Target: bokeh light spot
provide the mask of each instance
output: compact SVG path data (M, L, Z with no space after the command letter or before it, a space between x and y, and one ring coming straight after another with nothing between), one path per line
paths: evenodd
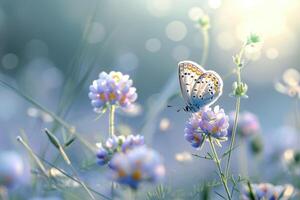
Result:
M204 14L203 10L199 7L194 7L190 8L190 9L188 13L189 18L194 21L196 21L200 19Z
M266 50L266 57L269 59L276 59L279 55L279 53L277 49L275 48L270 48Z
M133 70L137 68L139 63L139 60L136 54L132 52L128 52L121 54L117 59L117 65L120 69L124 70L129 71Z
M171 0L148 0L147 3L147 8L151 15L155 16L156 17L161 17L166 16L169 12L171 8L172 3Z
M152 39L148 39L145 44L145 48L149 51L151 52L155 52L159 51L161 47L161 43L159 39L155 38L150 38Z
M11 53L4 55L2 59L2 62L3 68L8 69L13 69L17 67L19 59L18 58L15 54Z
M163 131L167 131L170 127L171 123L169 119L167 118L162 118L160 121L160 130Z
M173 41L180 41L185 38L185 37L187 33L187 29L184 23L183 23L179 21L173 21L169 23L166 28L166 34L169 39Z
M48 87L49 89L53 89L57 88L61 86L63 82L63 76L61 72L58 68L54 67L50 67L52 68L49 68L44 71L43 72L41 76L44 81L44 82Z

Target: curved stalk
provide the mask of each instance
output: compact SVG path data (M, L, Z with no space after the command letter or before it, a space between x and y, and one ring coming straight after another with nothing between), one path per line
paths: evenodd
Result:
M228 157L227 162L225 173L226 177L228 177L230 166L231 155L234 143L235 143L236 132L237 128L239 115L240 107L240 97L237 97L236 104L235 113L235 117L233 129L231 137L231 141L230 144Z
M110 106L109 121L109 137L115 136L115 126L114 128L115 124L114 126L115 114L115 106L113 105Z
M241 96L237 96L235 110L235 116L233 130L231 136L231 140L230 144L229 151L225 172L226 177L228 177L230 167L230 163L231 157L232 152L235 141L236 134L238 123L239 114L240 110L240 106ZM237 84L238 86L242 83L241 78L241 67L242 61L241 61L246 45L247 44L245 44L237 55L236 69L237 79Z
M226 192L228 199L231 200L231 197L227 182L227 177L225 176L224 175L222 171L221 166L220 160L217 153L213 142L211 136L208 137L212 153L214 158L214 162L215 162L218 169L218 173L220 177L222 184Z

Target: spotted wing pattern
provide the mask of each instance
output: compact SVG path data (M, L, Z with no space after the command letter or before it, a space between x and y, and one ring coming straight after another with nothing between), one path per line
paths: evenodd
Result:
M200 109L200 108L204 106L208 106L212 104L221 96L223 87L223 82L219 75L216 72L212 71L207 71L201 75L193 86L191 96L191 101L192 105Z
M179 72L178 71L179 76L179 79L181 91L183 97L187 104L191 106L192 102L191 96L194 85L201 75L203 75L203 74L205 70L200 66L198 64L191 61L183 61L178 64Z

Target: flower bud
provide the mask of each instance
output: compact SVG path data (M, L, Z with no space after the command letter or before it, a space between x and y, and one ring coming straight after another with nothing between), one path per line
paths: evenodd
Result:
M208 15L203 15L203 16L199 18L198 23L202 29L207 30L210 28L210 19Z
M233 91L232 96L239 97L237 96L242 97L243 97L247 98L248 96L246 95L248 88L247 84L243 83L238 84L237 82L234 82L232 86Z
M246 45L251 45L256 44L261 42L261 39L259 35L252 33L247 37Z
M260 137L256 137L251 141L250 148L251 146L251 151L256 155L260 154L262 152L263 148L263 143Z

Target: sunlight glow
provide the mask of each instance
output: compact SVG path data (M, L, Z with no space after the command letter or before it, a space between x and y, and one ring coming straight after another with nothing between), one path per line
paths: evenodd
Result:
M189 18L193 21L196 21L200 19L204 14L203 10L199 7L193 7L189 10L188 14Z
M171 0L148 0L147 3L147 8L151 15L155 16L156 17L162 17L168 14L171 8L172 4Z
M262 56L270 61L270 60L279 59L279 52L280 54L280 59L284 59L293 54L297 49L297 36L295 33L299 30L297 29L299 23L296 17L300 8L300 1L292 0L288 1L280 0L231 0L227 1L222 1L222 9L218 9L217 18L212 26L217 27L225 34L221 35L217 35L217 40L218 46L225 50L233 50L238 45L245 41L247 36L251 33L257 34L263 39L262 49L258 51L252 51L253 49L246 52L246 58L250 58L251 61L259 59ZM264 68L257 64L245 69L245 73L247 73L245 80L257 85L267 83L272 84L274 80L274 77L281 73L284 67L281 63L276 62L272 66L264 64ZM233 40L231 45L230 35L232 35ZM269 76L264 76L265 72L269 74ZM264 62L262 59L258 62Z
M208 3L209 7L213 9L216 9L220 7L222 3L222 1L220 0L209 0Z
M241 7L244 7L243 14L243 23L239 26L240 30L239 36L243 38L244 35L250 32L260 32L263 37L277 37L284 33L287 29L287 16L289 9L290 4L283 4L281 0L267 0L263 1L257 0L245 0L241 1L237 1L242 4Z
M295 1L271 0L233 0L226 3L226 8L221 15L225 16L227 15L226 19L230 19L230 23L234 24L238 24L235 28L236 35L240 40L244 40L247 35L252 32L257 33L263 37L268 39L278 37L290 31L289 24L290 22L295 20L293 12L298 7L299 9L299 2Z

